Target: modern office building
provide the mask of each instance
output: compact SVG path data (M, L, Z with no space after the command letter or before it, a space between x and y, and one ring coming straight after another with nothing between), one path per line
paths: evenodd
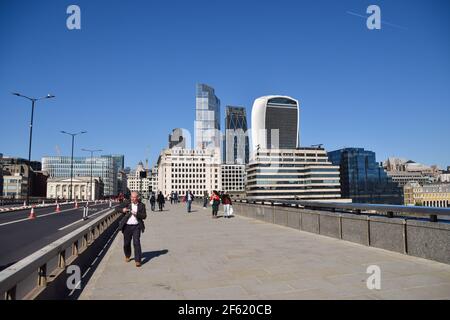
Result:
M190 136L187 130L180 128L176 128L172 130L171 134L169 134L168 145L169 149L174 148L179 148L183 149L190 148L190 140L189 136Z
M246 168L245 164L222 164L220 168L221 168L221 180L222 184L220 190L225 191L232 195L245 195L246 173Z
M103 191L104 185L102 179L99 177L93 177L91 186L91 177L77 177L72 180L72 194L74 200L89 200L87 199L96 200L103 198ZM70 198L70 188L71 182L70 178L53 178L47 180L47 198L53 199L57 199L66 200Z
M162 191L165 197L173 192L183 195L189 190L197 197L203 196L206 190L210 195L213 190L220 190L221 185L220 158L220 148L210 149L168 149L162 150L157 162L158 184L157 191Z
M423 186L416 182L410 182L404 186L404 205L420 206L437 207L450 208L450 184L431 184Z
M195 138L195 149L220 148L220 101L216 95L213 88L204 84L197 84L196 91L196 103Z
M229 164L247 164L249 160L249 141L246 111L244 107L240 107L226 106L225 131L223 147L224 148L223 155L223 162Z
M391 178L394 183L401 187L405 186L408 182L412 182L414 181L419 183L422 185L429 184L434 182L434 179L428 175L424 175L420 172L397 171L387 171L387 175Z
M149 170L145 168L142 162L139 162L135 170L130 171L130 172L127 176L127 187L130 192L138 192L144 198L149 198L151 185L151 178L149 172Z
M329 201L336 202L350 202L346 199L341 199L339 176L339 167L331 163L328 159L326 151L322 148L298 148L296 149L270 149L257 151L247 167L247 180L246 193L248 198L264 200L265 199L288 199Z
M298 100L292 98L287 96L277 96L273 95L258 98L255 100L252 109L252 152L257 150L278 149L297 149L300 145L299 132L299 126L300 112Z
M346 148L334 151L328 153L328 157L333 164L340 167L340 181L342 197L351 199L357 203L372 203L395 204L403 204L403 190L395 183L391 179L384 170L382 166L376 161L375 153L361 148Z
M91 177L91 164L92 166L92 176L101 178L104 184L104 196L116 196L118 193L118 183L117 179L118 169L121 165L121 161L117 166L115 160L119 158L116 156L104 155L99 157L74 157L73 160L73 177ZM50 178L70 178L71 166L71 157L65 156L47 156L42 158L42 163L43 171L48 172Z

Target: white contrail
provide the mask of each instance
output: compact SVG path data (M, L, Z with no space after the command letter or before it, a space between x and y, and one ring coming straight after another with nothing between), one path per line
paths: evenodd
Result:
M404 30L408 30L408 28L398 25L388 22L384 20L381 20L381 24L387 25L392 27L399 28ZM352 15L366 19L369 17L362 15L360 15L360 14L349 11L348 11L345 13Z

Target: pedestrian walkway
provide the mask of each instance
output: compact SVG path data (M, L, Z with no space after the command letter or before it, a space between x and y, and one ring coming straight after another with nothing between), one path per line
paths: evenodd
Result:
M79 299L450 299L450 265L440 263L347 242L243 217L212 219L210 209L205 210L194 204L192 214L187 214L185 204L167 205L164 212L148 212L146 223L147 228L141 239L144 260L141 268L136 268L133 262L125 263L122 249L123 237L119 234L82 293ZM381 290L369 290L366 283L368 278L367 267L372 265L380 266L381 272Z

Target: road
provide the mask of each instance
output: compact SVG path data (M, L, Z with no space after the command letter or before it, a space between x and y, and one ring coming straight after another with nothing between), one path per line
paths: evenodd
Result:
M83 207L75 208L73 204L68 204L64 205L60 205L61 213L55 213L55 207L39 208L35 209L36 219L28 219L30 209L11 212L0 213L0 271L52 242L78 228L89 221L82 221ZM89 217L96 217L104 213L110 207L107 202L102 204L90 204L89 213Z

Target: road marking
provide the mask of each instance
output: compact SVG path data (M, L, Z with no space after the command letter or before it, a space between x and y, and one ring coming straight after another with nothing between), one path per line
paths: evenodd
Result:
M64 212L75 210L80 210L84 207L80 207L78 208L74 208L63 210L62 210L59 212L53 212L36 216L36 218L40 218L56 214L60 214ZM30 220L28 217L26 218L20 219L0 224L0 226L3 226L16 223Z
M65 226L58 229L58 231L61 231L72 226L81 222L82 222L87 220L81 219L79 220L78 220ZM107 208L105 209L100 211L94 214L88 216L89 218L93 217L110 209L111 208Z

